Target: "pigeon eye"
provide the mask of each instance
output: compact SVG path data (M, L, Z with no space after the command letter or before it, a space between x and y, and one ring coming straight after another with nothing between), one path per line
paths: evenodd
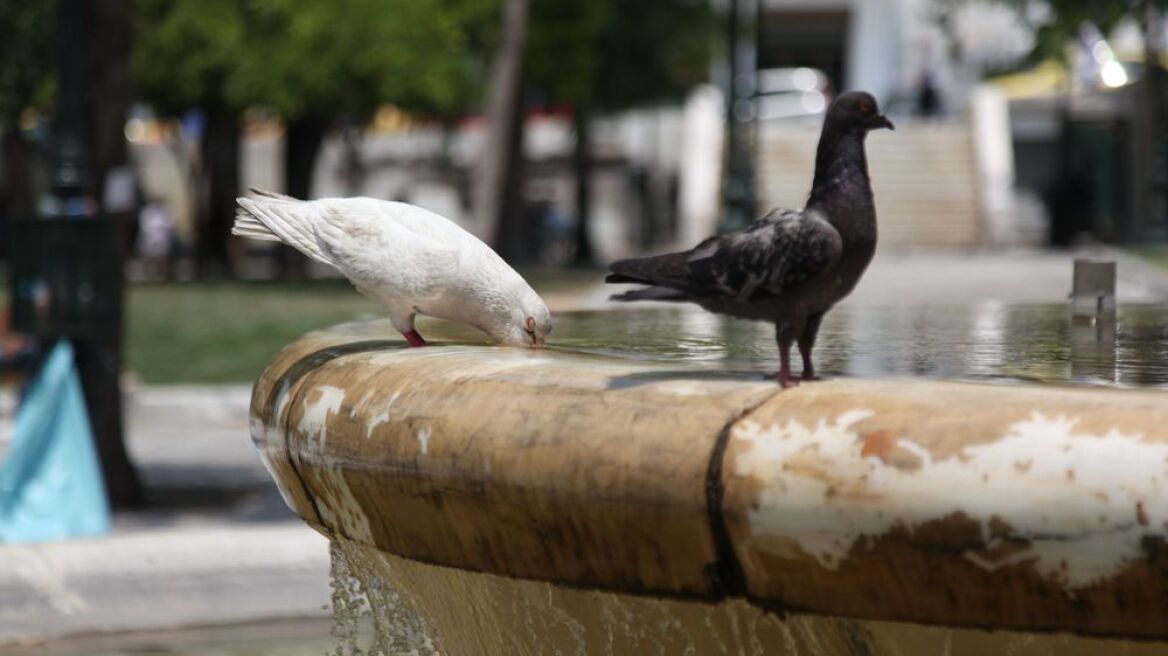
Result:
M534 334L535 325L535 321L533 317L527 317L525 324L525 331L530 334Z
M871 114L873 109L871 103L865 101L861 103L860 109L862 113L867 114Z

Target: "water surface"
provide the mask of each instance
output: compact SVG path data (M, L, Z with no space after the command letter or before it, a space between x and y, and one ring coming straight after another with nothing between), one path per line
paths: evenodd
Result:
M333 651L337 641L330 634L333 624L330 619L322 617L225 626L204 627L167 631L80 636L29 647L0 647L0 656L319 656Z
M1038 382L1087 385L1168 387L1168 306L1135 304L1121 307L1114 322L1082 323L1071 319L1068 305L1012 305L988 302L974 305L879 306L859 305L838 307L825 317L815 352L816 368L824 376L919 376L959 379ZM777 367L777 353L772 326L713 315L692 306L636 308L559 314L549 344L557 349L655 361L699 363L712 369L739 372L773 372ZM421 326L424 334L480 342L484 338L470 329L432 322Z

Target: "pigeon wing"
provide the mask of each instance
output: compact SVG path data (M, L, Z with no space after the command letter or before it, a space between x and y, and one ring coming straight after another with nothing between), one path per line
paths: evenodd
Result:
M842 240L837 230L817 212L774 210L743 231L708 240L690 252L686 262L684 279L665 284L682 290L695 297L729 297L748 302L769 297L777 297L823 273L835 265L842 251Z
M364 202L344 201L317 201L322 220L315 224L315 239L336 267L361 289L389 288L400 296L421 300L438 296L458 278L460 267L460 244L436 234L427 234L413 225L415 217L402 217L414 208L403 204L361 200Z

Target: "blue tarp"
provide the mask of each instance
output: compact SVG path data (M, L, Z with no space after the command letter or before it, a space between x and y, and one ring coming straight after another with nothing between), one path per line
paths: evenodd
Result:
M110 512L81 387L75 367L72 344L61 340L55 346L28 388L16 415L14 435L9 451L0 465L0 542L35 542L105 533L109 530Z

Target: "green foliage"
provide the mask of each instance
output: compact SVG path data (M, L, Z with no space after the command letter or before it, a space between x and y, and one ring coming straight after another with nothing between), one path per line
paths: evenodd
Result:
M12 128L22 110L45 99L47 89L51 84L55 62L53 42L54 3L46 0L36 2L0 1L0 131Z
M139 40L135 55L136 75L141 95L166 112L218 102L237 109L256 104L269 106L286 118L334 116L343 113L366 114L385 101L410 109L443 114L460 110L476 97L481 72L476 68L475 43L466 26L481 22L492 10L497 0L190 0L139 0Z
M233 0L137 0L136 42L133 62L135 82L139 95L164 113L172 113L196 106L216 105L230 107L242 107L248 99L227 92L238 87L228 83L246 52L246 22L242 4Z
M595 93L603 53L599 51L602 37L614 21L615 3L609 0L531 0L524 66L527 84L547 94L552 102L580 103L588 99Z
M1053 58L1066 64L1066 46L1077 38L1080 26L1084 22L1091 22L1098 26L1105 34L1119 22L1128 11L1124 3L1100 0L1050 0L1049 4L1052 12L1052 20L1038 28L1036 35L1035 46L1030 59L1035 62Z
M474 94L474 63L462 28L490 3L447 0L266 0L259 4L258 27L249 39L249 55L242 60L236 81L242 93L250 92L255 101L270 105L287 117L344 112L366 114L382 102L391 101L406 108L443 114L460 110Z
M1168 0L1135 0L1124 2L1117 2L1113 0L1045 0L1049 11L1039 12L1040 19L1037 23L1030 21L1035 33L1035 45L1026 62L1030 65L1051 59L1067 64L1067 47L1078 38L1081 25L1086 22L1094 23L1105 35L1127 15L1138 19L1145 6L1155 6L1161 9L1168 8ZM998 0L1004 4L1013 7L1023 19L1032 14L1033 0ZM946 9L951 9L970 0L942 0L942 16Z
M619 8L620 16L601 37L600 50L604 53L599 72L598 103L601 107L617 109L680 96L695 85L707 79L715 34L714 28L721 24L710 8L710 2L694 0L660 0L654 1L613 3Z
M716 20L707 2L696 0L662 0L631 2L615 0L533 0L525 69L529 84L547 94L551 102L591 106L603 110L616 110L676 97L706 77Z

